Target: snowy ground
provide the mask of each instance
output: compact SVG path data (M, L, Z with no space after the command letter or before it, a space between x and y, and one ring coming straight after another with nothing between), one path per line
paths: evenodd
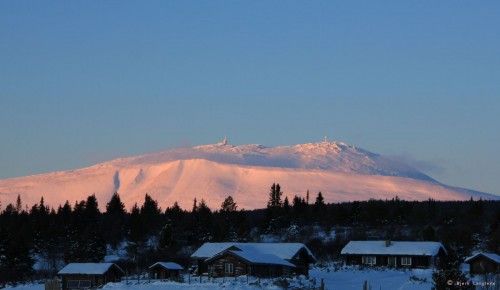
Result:
M432 288L432 270L427 269L401 270L386 270L368 269L362 270L349 268L345 268L337 271L330 269L323 269L315 268L310 271L310 276L315 277L317 281L317 286L323 277L326 289L362 289L365 280L372 289L409 290L427 290Z
M143 280L139 282L135 279L124 280L120 283L109 283L102 288L108 290L158 290L165 289L180 290L199 289L204 290L227 289L245 290L254 289L314 289L314 287L319 287L323 278L325 289L336 290L362 289L365 280L373 290L428 290L432 288L432 270L427 269L399 270L364 269L350 268L343 268L336 271L332 268L323 269L319 268L315 268L310 271L310 280L303 277L287 279L285 283L283 279L259 279L252 277L248 277L210 279L203 277L201 283L198 277L191 277L190 282L188 276L185 276L185 283L166 282ZM495 276L490 278L494 286L484 287L484 277L477 276L473 278L479 290L499 289L500 281L495 279ZM4 290L44 290L44 284L26 284L15 287L7 286ZM285 285L289 287L281 287Z
M432 288L432 270L425 270L419 269L403 271L397 270L383 270L369 269L361 270L353 268L346 268L336 271L331 268L327 269L314 268L310 272L310 280L303 277L286 280L290 289L309 289L314 286L319 287L323 278L326 289L335 290L362 289L365 279L373 289L408 290L427 290ZM189 285L187 275L184 283L149 281L144 281L128 280L128 286L125 280L120 283L110 283L104 286L103 289L112 290L124 289L129 290L140 290L181 289L234 289L238 290L257 289L284 289L278 285L284 281L280 279L263 279L259 280L252 277L246 278L246 277L219 279L209 281L205 276L201 284L198 277L192 277ZM44 284L30 284L13 287L8 287L4 289L27 290L44 290Z

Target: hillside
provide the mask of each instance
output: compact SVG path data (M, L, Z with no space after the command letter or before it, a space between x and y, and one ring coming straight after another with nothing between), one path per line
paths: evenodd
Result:
M218 208L227 195L232 195L241 208L251 209L265 207L270 186L274 182L281 184L285 196L304 195L307 189L314 195L319 191L323 192L326 202L335 202L374 199L390 199L397 195L402 199L413 200L425 200L431 198L439 200L463 200L471 197L493 199L499 198L485 193L443 185L430 177L406 165L398 163L379 155L340 142L323 142L291 146L267 147L260 145L233 146L222 143L188 148L175 148L163 152L113 160L82 169L0 180L0 199L4 205L14 201L19 193L24 203L35 204L43 195L47 204L58 205L68 200L73 203L95 193L101 206L110 199L112 193L118 190L128 209L135 203L141 204L145 193L149 193L164 208L171 205L176 201L184 208L190 208L195 197L199 200L203 198L211 208Z

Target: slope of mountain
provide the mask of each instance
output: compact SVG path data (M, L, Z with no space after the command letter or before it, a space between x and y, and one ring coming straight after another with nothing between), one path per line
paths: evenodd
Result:
M82 169L0 180L0 199L4 205L14 201L19 193L24 203L30 205L39 202L41 195L47 204L56 206L68 200L73 203L95 193L102 209L114 192L118 191L128 209L135 203L142 204L146 192L152 195L164 209L177 201L184 209L190 209L194 198L204 199L211 208L217 209L228 195L232 195L239 207L249 209L266 207L269 189L272 183L280 183L285 196L304 195L309 189L313 198L320 190L328 202L334 202L371 199L390 199L396 196L409 200L425 200L431 198L439 200L463 200L472 197L498 200L497 196L470 190L451 187L441 184L430 177L406 165L392 161L379 155L340 142L322 142L291 146L269 147L257 145L232 146L224 143L186 148L175 148L163 152L113 160Z

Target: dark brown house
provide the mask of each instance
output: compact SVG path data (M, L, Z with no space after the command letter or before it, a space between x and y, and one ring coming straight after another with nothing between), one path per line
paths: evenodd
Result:
M342 249L341 254L344 258L347 265L379 266L397 268L436 268L440 266L440 261L443 256L447 254L446 250L442 244L438 242L388 241L351 241Z
M290 276L296 269L295 265L274 255L265 254L252 252L247 250L240 250L235 247L231 247L231 248L204 261L208 266L208 273L210 277L232 277L244 275L259 277L269 277Z
M176 281L180 281L181 279L181 273L184 269L183 267L176 263L170 262L158 262L149 267L149 269L150 277L154 279L169 280Z
M488 253L479 253L475 255L466 259L465 262L470 265L470 274L500 273L500 256L496 254Z
M210 277L231 277L243 275L248 275L258 277L274 277L296 275L308 275L309 264L314 263L316 259L305 245L297 243L206 243L191 256L198 269L199 274L207 273Z
M62 280L62 290L73 289L84 289L102 286L110 282L119 282L124 274L124 271L117 265L113 263L71 263L62 268L58 273Z

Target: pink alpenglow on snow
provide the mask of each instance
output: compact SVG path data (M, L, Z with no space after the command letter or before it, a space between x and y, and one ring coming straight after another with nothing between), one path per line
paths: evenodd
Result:
M445 185L406 165L365 150L339 142L325 142L273 147L254 145L235 146L224 142L216 144L186 148L174 148L163 152L118 159L81 169L0 180L0 199L3 204L14 203L19 193L23 202L31 206L44 197L45 203L55 207L67 201L71 203L85 199L92 194L96 195L102 209L114 192L118 192L128 209L135 203L142 204L146 193L150 194L164 209L177 201L182 208L191 208L193 198L204 199L209 207L217 210L228 195L233 197L239 208L252 209L266 207L270 186L274 183L280 184L285 196L291 198L295 195L304 196L308 189L313 197L321 190L326 202L336 202L375 199L391 199L396 196L405 200L467 200L471 198L498 199L495 195Z

